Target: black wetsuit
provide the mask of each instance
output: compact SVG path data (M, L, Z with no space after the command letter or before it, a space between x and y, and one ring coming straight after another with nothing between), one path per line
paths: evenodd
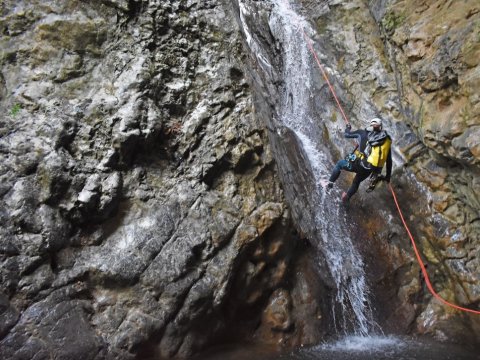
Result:
M351 162L344 159L338 162L332 172L329 181L333 183L337 180L342 170L344 170L357 173L350 187L347 192L346 200L348 201L358 190L360 183L366 179L372 172L381 172L382 168L375 167L368 163L365 158L363 159L356 159L355 161ZM368 142L368 136L369 132L365 129L359 129L355 131L351 131L347 128L344 135L347 138L355 138L357 142L359 151L364 153L366 147ZM388 152L386 165L387 165L385 180L389 181L391 176L392 164L391 151Z

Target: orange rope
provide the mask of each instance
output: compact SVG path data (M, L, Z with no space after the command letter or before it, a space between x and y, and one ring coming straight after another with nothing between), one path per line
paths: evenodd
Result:
M308 46L314 57L325 80L326 81L331 92L343 117L347 124L351 124L350 123L340 103L332 85L330 82L326 72L323 67L313 47L311 40L305 32L303 28L301 28L303 35L306 40Z
M455 309L480 315L480 311L459 306L451 303L445 300L436 292L431 283L425 265L424 265L414 239L406 223L401 210L395 193L391 184L388 184L400 217L405 228L410 238L417 260L421 268L427 287L432 295L442 303ZM307 45L313 56L332 94L341 113L347 124L350 123L339 101L335 91L318 57L311 40L301 26L299 26L306 41Z
M476 314L480 314L480 311L475 310L459 306L451 303L443 299L434 289L431 283L425 266L422 260L414 239L407 225L401 210L395 193L390 183L389 186L391 192L400 217L405 228L409 236L416 256L419 264L421 268L427 287L433 296L440 301L445 304L456 309L469 312Z

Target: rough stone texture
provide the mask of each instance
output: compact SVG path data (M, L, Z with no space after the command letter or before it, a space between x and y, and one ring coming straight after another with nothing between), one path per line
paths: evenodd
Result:
M480 284L478 263L480 242L479 220L478 153L478 85L478 26L480 19L477 1L454 2L443 0L430 2L398 1L304 1L297 1L294 7L316 31L312 39L319 56L354 127L364 127L369 118L381 116L394 140L394 171L393 183L410 226L427 263L433 285L446 300L478 310ZM361 191L356 197L356 206L349 215L362 229L354 229L354 236L366 259L379 321L387 331L428 333L441 340L479 341L478 316L466 314L444 307L429 294L420 275L409 240L398 218L387 187L379 186L375 193L367 196ZM269 2L241 1L238 10L247 45L252 51L253 82L258 97L256 114L269 124L271 143L294 219L301 230L311 238L316 236L311 211L310 197L312 186L308 162L302 154L298 139L278 123L282 85L282 51L289 46L274 36L272 13L278 9ZM312 109L323 129L317 137L322 138L327 161L332 163L342 157L352 145L341 137L344 124L320 72L314 69L310 86L320 105ZM250 45L253 32L257 47Z
M399 118L409 125L421 143L419 147L406 146L400 149L406 158L405 167L413 173L424 189L427 206L412 209L412 215L418 218L422 215L426 220L413 222L418 232L418 238L423 250L435 288L447 300L476 309L480 301L480 269L479 265L480 231L480 189L477 178L480 173L478 151L480 118L478 92L478 74L480 70L479 50L480 46L480 8L477 1L465 1L459 6L451 1L438 1L431 2L394 1L382 10L384 16L376 17L385 35L387 58L393 68L397 83ZM418 331L435 335L439 339L454 338L466 341L479 341L480 337L477 331L464 331L455 319L468 328L478 329L478 316L459 313L443 306L433 299L417 321Z
M271 294L280 289L287 295L298 290L292 280L296 271L292 258L306 249L293 229L277 176L263 125L254 117L251 90L242 67L244 55L239 34L222 4L215 1L5 1L0 4L0 106L3 116L0 122L0 283L0 357L12 359L116 359L189 357L192 353L220 339L244 340L253 336ZM292 310L289 316L289 331L320 323ZM319 339L308 333L295 332L286 334L292 341L313 343ZM318 288L318 278L302 283L303 289ZM321 314L315 301L310 310Z
M330 19L323 25L334 38L344 36L344 50L342 61L346 86L351 94L363 94L387 121L388 127L394 135L397 146L397 167L402 164L402 179L394 180L401 203L424 255L433 285L446 300L475 309L479 303L480 270L478 266L480 241L479 214L480 189L477 184L479 172L477 150L479 142L477 129L480 123L475 89L478 85L479 58L477 48L480 44L478 28L480 22L478 1L466 1L459 6L449 1L420 2L404 1L383 2L372 2L367 10L362 4L341 6L333 11L334 19L344 25L343 33ZM442 340L479 341L479 333L471 330L478 327L478 316L465 314L447 308L431 298L425 286L419 283L418 270L414 271L405 263L399 267L399 253L391 247L387 251L395 264L394 281L400 286L397 296L405 300L399 310L391 309L410 322L416 322L418 332L431 334ZM428 303L427 308L407 305L412 301L417 304L423 297ZM403 230L391 229L396 236L406 236ZM347 19L353 10L356 14L356 22ZM413 191L412 175L419 183ZM353 37L346 36L346 31L352 31ZM390 244L393 238L385 234ZM415 307L420 315L416 320ZM368 225L375 234L375 226ZM408 253L413 251L402 246ZM402 125L407 125L413 134Z
M294 265L296 269L295 275L288 283L296 285L293 289L286 284L287 288L280 288L274 291L268 300L268 304L263 313L261 322L255 334L256 338L261 339L262 343L273 344L282 344L283 346L296 347L317 343L319 338L325 338L329 327L325 325L329 318L330 310L326 308L325 293L324 287L312 287L311 284L316 283L313 279L318 278L318 274L316 270L312 265L312 253L314 253L313 247L310 256L306 255L302 255L296 259L296 263ZM312 321L300 323L296 321L295 325L292 320L299 316L308 318Z
M255 17L240 19L239 2L184 0L180 1L110 0L97 1L5 0L0 4L0 107L3 115L0 121L0 358L118 359L187 357L211 343L249 339L290 346L317 343L328 329L327 288L322 286L305 250L312 251L292 229L292 218L299 231L311 236L311 171L293 133L276 127L282 81L282 51L269 26L272 3L243 0L257 9ZM315 43L354 126L362 126L367 118L380 113L395 141L395 187L429 267L434 285L446 299L466 306L479 307L479 121L478 110L479 12L476 0L464 1L460 7L447 0L420 3L411 1L302 1L296 5L316 30ZM441 339L479 341L480 322L476 317L448 310L430 297L423 284L409 244L384 186L371 195L357 194L357 208L351 212L353 235L366 259L379 322L387 332L432 334ZM315 111L325 124L320 134L332 165L350 145L337 134L344 126L319 72L311 71L318 102ZM271 68L266 70L258 54L248 53L247 39L240 22L248 21L257 39L269 52ZM322 281L329 283L328 275L320 263ZM274 157L283 169L277 174ZM284 200L280 178L289 204Z

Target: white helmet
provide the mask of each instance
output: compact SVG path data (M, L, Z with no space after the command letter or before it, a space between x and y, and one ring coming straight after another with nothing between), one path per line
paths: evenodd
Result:
M374 118L370 120L370 126L375 127L380 126L378 127L382 127L382 120L379 118Z
M372 118L369 123L369 125L366 129L367 131L371 131L370 132L375 130L378 131L381 129L382 129L382 120L379 118Z

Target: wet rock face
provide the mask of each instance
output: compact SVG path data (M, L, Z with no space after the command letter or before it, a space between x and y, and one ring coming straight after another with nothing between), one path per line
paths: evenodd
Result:
M477 151L479 118L477 109L478 65L478 1L466 1L461 4L441 0L432 2L387 1L346 1L322 2L305 0L296 2L294 7L315 29L315 46L354 127L364 128L369 118L381 116L394 141L394 170L393 182L403 210L428 264L433 285L443 298L460 305L478 309L479 298L478 259L480 233L478 217L480 209L478 179L479 172ZM410 331L433 334L439 339L462 340L462 334L468 332L478 342L478 316L459 313L444 307L430 296L421 277L409 242L387 188L379 186L375 193L367 195L361 190L356 196L356 208L350 212L352 222L358 224L352 235L365 256L381 324L388 331L404 333ZM278 127L282 80L282 46L286 47L272 29L275 7L269 2L239 1L237 11L247 47L252 51L252 77L258 100L257 113L271 128L271 144L289 203L298 226L310 236L313 232L309 196L312 187L310 171L295 138L288 129ZM322 140L333 157L324 159L334 164L352 147L339 133L344 125L326 86L317 68L311 75L313 89L320 105L313 109L323 127ZM272 305L271 314L278 310L278 306ZM447 322L456 324L448 329ZM272 314L265 316L272 322Z
M413 211L414 215L428 214L427 221L416 221L427 262L434 266L429 270L432 274L437 271L445 275L444 279L433 277L434 285L443 297L454 302L475 308L480 301L479 272L479 261L480 231L478 215L480 210L478 177L480 173L478 152L480 117L478 95L478 76L480 69L479 55L480 9L477 1L465 1L462 6L444 1L416 4L417 8L414 12L408 11L414 3L406 2L390 3L380 21L384 29L391 20L385 39L391 51L389 59L397 64L396 75L400 85L400 108L405 122L409 124L422 144L420 148L402 149L407 158L406 164L429 194L426 200L428 205L427 212L419 209ZM432 301L417 322L419 331L433 334L440 338L462 338L461 331L445 324L461 318ZM478 328L478 317L466 317L466 327ZM429 21L434 18L442 20Z
M248 49L248 36L242 30L241 2L205 1L4 1L0 5L0 107L4 116L0 120L0 357L24 359L53 356L61 358L107 358L186 357L210 343L255 338L265 342L292 346L319 342L328 321L322 300L325 293L305 252L312 249L298 241L278 178L282 180L298 228L308 230L314 215L305 211L311 198L311 172L292 132L274 127L279 105L281 51L269 28L270 3L251 1L259 20L248 24L269 51L271 69ZM365 119L380 114L394 139L396 173L393 180L427 261L435 287L449 300L474 307L479 301L478 98L478 4L473 0L458 6L439 0L433 6L405 1L347 1L322 2L305 0L298 3L301 12L316 29L325 64L331 73L343 75L332 79L354 125L363 128ZM372 195L357 194L358 207L351 213L359 246L364 249L383 328L396 332L416 331L454 340L466 333L479 334L478 319L449 311L427 296L402 227L396 218L385 188L380 188ZM332 165L350 145L337 136L341 125L332 99L316 71L314 90L319 94L318 113L325 125L320 136L333 152ZM277 173L274 157L288 170ZM445 21L436 27L433 18Z
M433 285L444 299L472 308L478 308L479 294L479 262L480 232L478 216L480 210L478 179L479 172L477 151L480 120L477 103L479 62L478 51L478 26L480 22L478 2L470 0L460 4L440 0L435 2L383 1L370 2L368 8L359 2L339 2L321 7L307 1L302 2L306 9L318 9L315 15L307 15L323 35L320 41L328 41L327 49L336 48L335 52L325 59L326 64L339 71L348 94L352 94L347 103L352 104L351 120L361 128L369 117L378 114L385 120L387 130L394 136L394 185L415 237L425 257ZM369 219L359 213L359 221L365 225L377 252L366 249L373 259L370 270L379 287L379 298L385 298L386 326L394 322L398 326L411 322L418 332L432 334L441 339L462 340L463 333L475 333L478 328L478 316L459 313L446 308L431 298L414 265L410 266L412 251L405 233L396 221L396 215L388 193L380 188L373 197L377 206L372 206L372 194L364 204L364 214L370 214ZM395 294L389 294L388 287L396 283L399 287ZM423 297L428 304L426 308L415 306ZM391 210L393 217L384 223L380 220L386 218Z
M0 5L1 56L0 107L4 115L0 123L0 216L2 224L0 238L0 353L2 358L30 359L34 357L85 358L186 357L217 339L240 339L251 337L276 290L288 297L296 291L294 255L304 251L293 228L279 183L263 125L257 122L253 112L252 95L242 63L245 56L235 24L222 3L182 1L6 1ZM319 339L296 329L314 325L311 320L287 307L288 326L281 330L295 343L312 342ZM317 280L310 278L300 284L306 293ZM309 301L310 312L321 315L317 301ZM248 320L236 313L243 303ZM244 331L240 334L232 330L239 326ZM264 331L265 336L278 328Z

